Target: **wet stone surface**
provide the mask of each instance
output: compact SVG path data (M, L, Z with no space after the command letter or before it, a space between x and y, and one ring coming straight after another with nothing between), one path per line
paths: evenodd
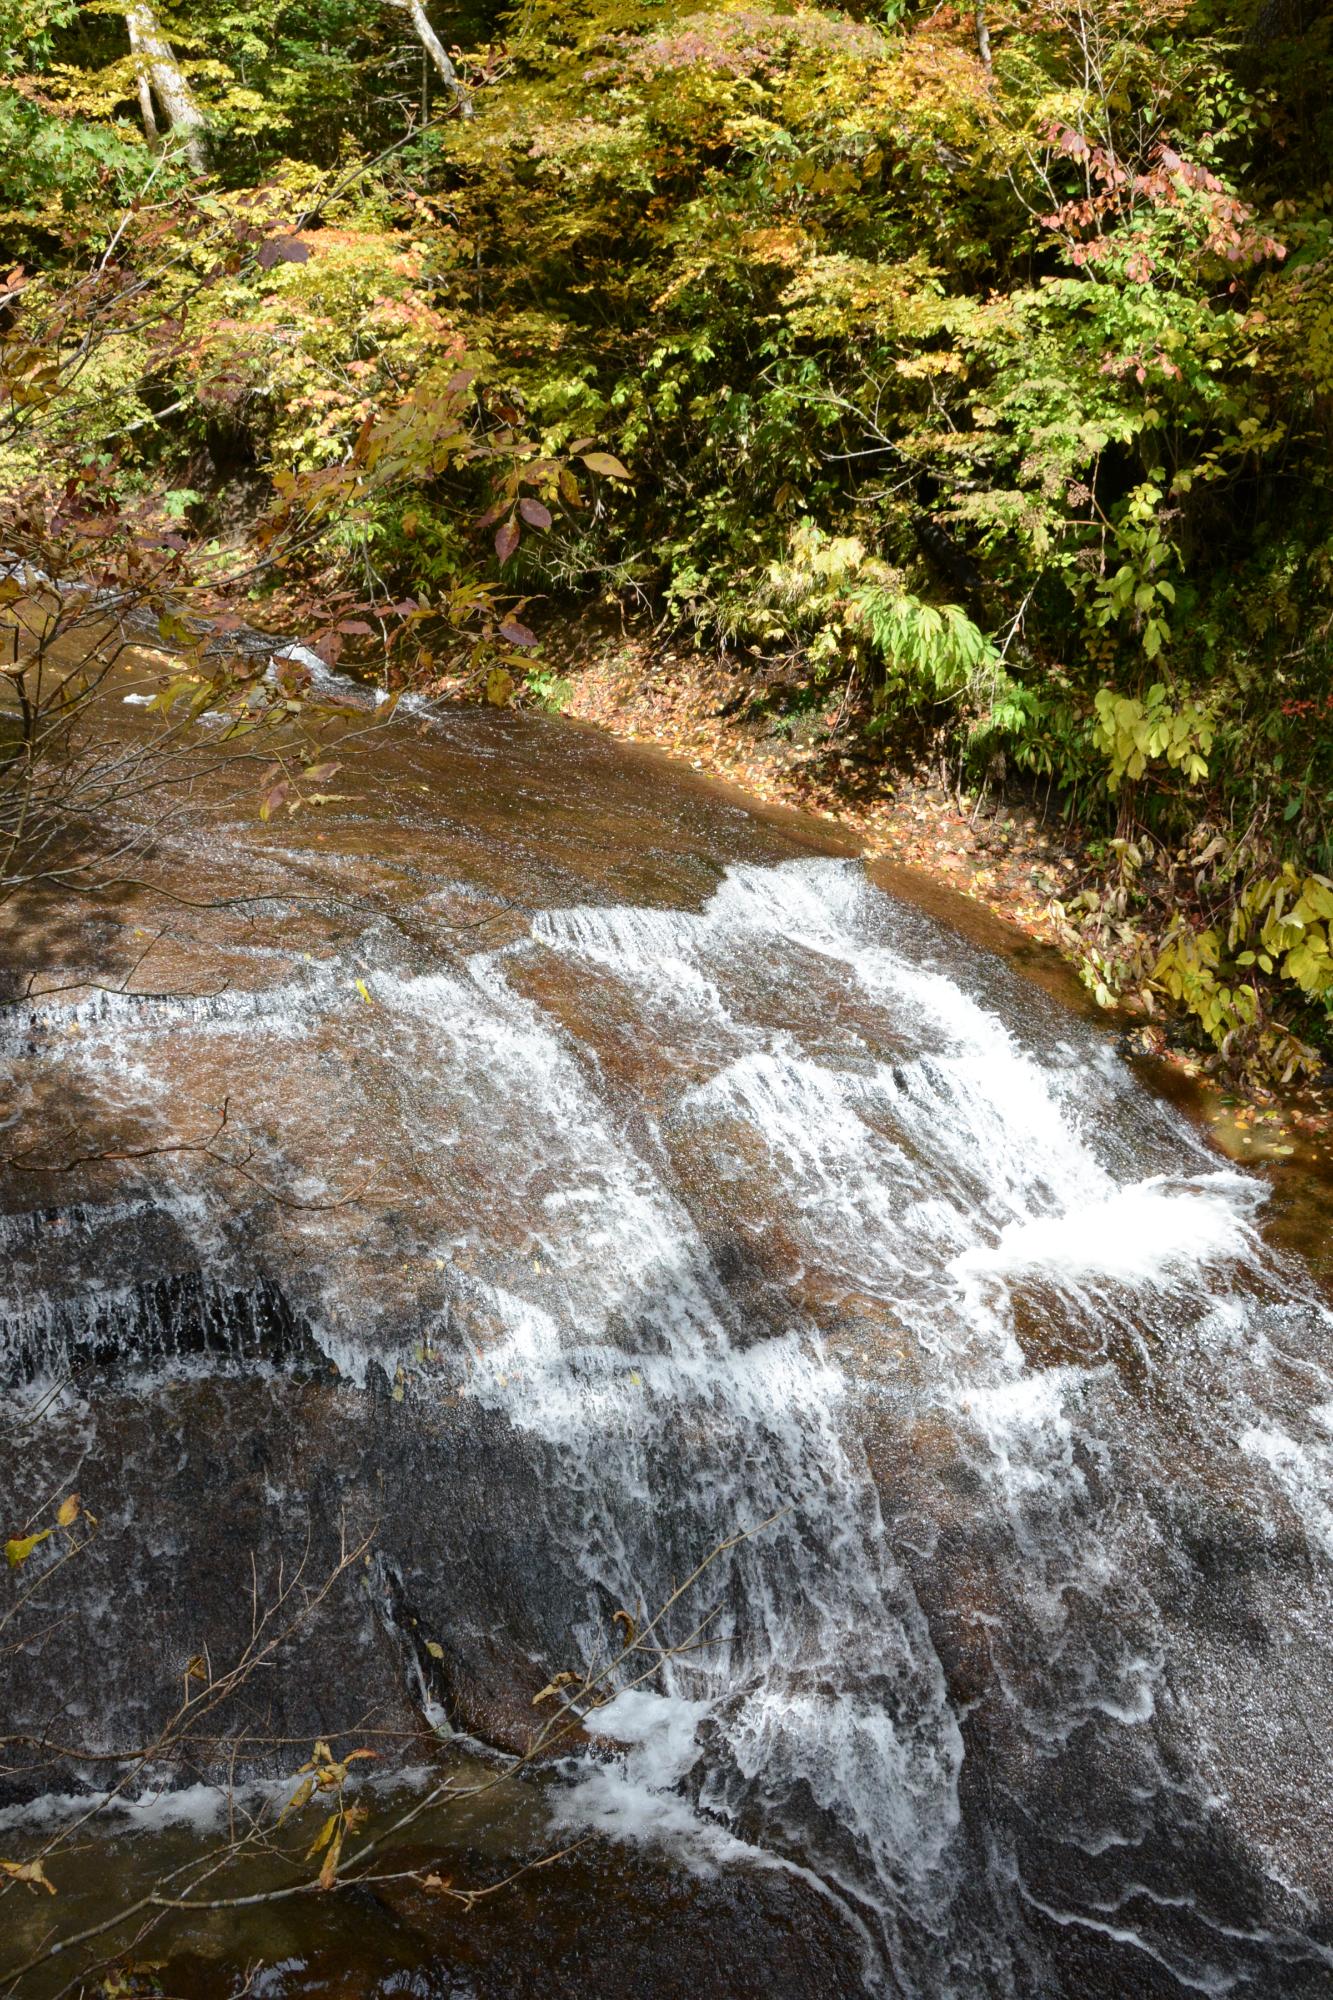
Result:
M34 1631L4 1678L5 1728L26 1739L0 1779L9 1800L99 1784L160 1730L198 1658L216 1675L252 1643L257 1604L299 1614L266 1665L216 1706L172 1782L291 1773L316 1737L375 1746L383 1770L458 1756L446 1728L521 1752L551 1674L608 1656L620 1611L642 1622L721 1541L754 1530L709 1567L666 1637L705 1632L523 1783L540 1826L437 1831L461 1868L503 1873L516 1857L592 1833L592 1845L460 1918L409 1887L357 1910L333 1898L263 1935L264 1993L840 1994L858 1988L930 1999L1332 1992L1333 1326L1298 1251L1317 1228L1321 1197L1287 1197L1268 1237L1262 1182L1229 1169L1178 1111L1153 1098L1031 955L914 904L820 828L579 730L455 711L443 725L399 720L350 760L340 808L260 826L247 796L212 778L142 872L178 898L128 890L113 911L12 910L10 994L136 972L0 1011L6 1155L0 1186L0 1365L9 1411L7 1518L19 1525L76 1489L100 1528L58 1578L60 1624ZM169 1945L190 1992L221 1993L245 1949L179 1923Z

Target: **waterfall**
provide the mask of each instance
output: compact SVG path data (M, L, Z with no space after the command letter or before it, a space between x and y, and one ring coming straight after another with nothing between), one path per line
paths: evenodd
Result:
M38 1054L73 1022L86 1073L167 1095L190 1035L193 1061L254 1068L257 1041L283 1052L266 1102L272 1149L297 1158L313 1101L330 1133L399 1164L392 1220L347 1257L338 1214L288 1217L265 1250L277 1273L299 1262L299 1295L239 1291L234 1240L219 1312L254 1320L253 1349L281 1362L315 1350L350 1380L399 1369L417 1397L458 1396L522 1452L564 1590L556 1616L549 1579L506 1576L548 1670L607 1655L615 1612L648 1615L719 1541L748 1535L705 1573L680 1620L708 1619L703 1642L589 1717L595 1748L566 1763L562 1819L665 1846L689 1868L789 1867L833 1897L864 1939L870 1989L917 1997L1333 1991L1327 1881L1311 1870L1311 1825L1326 1826L1329 1682L1326 1648L1333 1603L1333 1320L1304 1275L1264 1243L1262 1183L1220 1165L1180 1116L1150 1098L1093 1033L838 860L733 866L699 908L549 907L505 943L422 968L382 933L299 977L201 1002L50 1006L13 1037ZM176 1292L77 1292L45 1312L53 1351L182 1349ZM220 1241L199 1172L176 1169L185 1239ZM27 1372L47 1350L29 1329Z

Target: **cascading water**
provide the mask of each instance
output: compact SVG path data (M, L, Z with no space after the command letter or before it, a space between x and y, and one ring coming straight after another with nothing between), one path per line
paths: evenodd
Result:
M173 1167L176 1228L264 1327L279 1366L309 1337L348 1381L397 1370L415 1399L457 1401L503 1447L540 1519L540 1557L490 1570L515 1645L546 1671L605 1652L613 1613L649 1614L720 1540L755 1530L703 1575L686 1618L710 1614L703 1643L589 1717L595 1748L567 1762L560 1818L664 1846L689 1868L784 1867L819 1885L857 1931L869 1989L928 2000L1031 1996L1333 1993L1328 1778L1333 1697L1326 1643L1333 1597L1333 1321L1306 1278L1264 1246L1261 1183L1226 1169L1118 1065L1097 1037L841 860L734 865L696 908L550 906L494 944L423 962L377 924L293 976L207 1001L41 1008L19 1036L32 1062L74 1021L84 1087L166 1100L185 1066L201 1103L214 1082L263 1075L272 1158L302 1156L283 1107L312 1107L355 1164L383 1151L395 1165L394 1214L349 1257L345 1212L289 1215L262 1253L295 1303L243 1290L247 1250L189 1159ZM69 1279L61 1302L5 1302L11 1370L51 1341L109 1343L120 1294ZM460 1538L496 1535L494 1483L459 1499Z
M1299 1902L1283 1925L1239 1926L1202 1881L1172 1894L1089 1864L1068 1902L1030 1889L1012 1827L986 1827L987 1894L978 1898L978 1828L965 1825L959 1785L965 1742L911 1577L931 1552L896 1547L854 1443L844 1373L830 1363L819 1329L847 1317L861 1397L946 1423L971 1488L964 1509L992 1567L989 1604L955 1609L987 1626L1008 1727L1062 1795L1071 1822L1043 1833L1092 1860L1199 1837L1226 1803L1212 1717L1185 1701L1171 1631L1142 1573L1156 1503L1179 1514L1240 1458L1260 1518L1328 1490L1328 1379L1309 1358L1328 1337L1327 1316L1267 1259L1252 1224L1262 1189L1215 1163L1080 1036L1033 1054L930 958L929 930L867 888L855 868L818 863L733 871L699 916L625 910L550 912L499 965L547 952L578 961L632 996L625 1013L660 1071L706 1071L666 1100L632 1146L616 1136L604 1081L577 1081L571 1054L527 1042L522 1061L541 1062L585 1212L537 1239L553 1279L545 1309L507 1295L495 1302L508 1336L488 1355L483 1389L557 1450L553 1495L571 1509L567 1540L605 1603L653 1603L709 1536L787 1504L791 1514L735 1564L726 1642L667 1677L694 1710L635 1695L599 1725L634 1742L625 1773L692 1789L702 1810L811 1865L886 1933L895 1980L908 1993L1041 1991L1041 1950L1016 1971L1010 1943L1028 1908L1125 1946L1187 1989L1230 1991L1244 1963L1333 1968L1333 1958L1305 1940ZM712 1309L719 1258L704 1242L723 1217L736 1233L735 1273ZM600 1775L592 1786L614 1821L633 1806ZM643 1189L646 1158L686 1207ZM1211 1356L1218 1372L1200 1401L1196 1378ZM473 969L496 1003L498 966Z

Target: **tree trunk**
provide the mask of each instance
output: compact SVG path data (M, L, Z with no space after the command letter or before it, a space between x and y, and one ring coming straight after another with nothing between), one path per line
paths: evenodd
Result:
M201 174L210 171L204 119L170 44L146 0L141 0L126 10L131 46L144 60L154 93L172 128L181 137L183 154L193 170Z
M470 118L473 114L471 102L458 77L454 66L430 23L422 0L394 0L394 4L402 6L409 14L418 37L437 71L452 94L463 117Z
M992 56L985 0L978 0L975 9L975 30L979 57L988 74L992 69Z
M138 98L145 135L150 144L155 143L158 137L158 127L153 102L150 76L143 52L136 21L132 15L127 17L128 32L131 51L136 60Z

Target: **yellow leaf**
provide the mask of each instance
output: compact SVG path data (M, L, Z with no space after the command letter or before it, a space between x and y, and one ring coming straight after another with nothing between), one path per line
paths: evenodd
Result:
M593 451L582 454L583 463L591 470L605 476L628 481L632 476L622 462L613 455L603 451Z
M343 1840L343 1830L341 1826L329 1847L318 1880L318 1887L325 1891L330 1890L335 1884Z
M339 1822L339 1815L335 1813L327 1817L307 1852L306 1859L311 1859L325 1848L333 1837Z
M437 1660L443 1660L445 1656L443 1647L436 1641L430 1640L425 1642L428 1653Z
M569 1671L561 1671L549 1683L532 1698L532 1706L538 1705L567 1686L578 1683L579 1675Z
M29 1536L10 1539L5 1543L5 1554L10 1568L16 1568L26 1561L36 1548L51 1536L53 1530L47 1529Z
M80 1512L80 1495L72 1494L61 1503L57 1516L57 1524L63 1528L71 1526L78 1517Z
M40 1885L53 1895L58 1892L45 1873L43 1863L39 1860L23 1863L0 1859L0 1871L13 1880L24 1883L35 1891Z
M612 1624L623 1626L624 1634L624 1649L627 1650L635 1645L637 1634L636 1621L630 1613L622 1609L613 1613Z
M314 1779L308 1776L300 1784L281 1812L277 1823L281 1825L290 1814L301 1810L308 1802L314 1789Z
M354 981L355 988L368 1005L374 1005L372 996L365 982L359 978Z

